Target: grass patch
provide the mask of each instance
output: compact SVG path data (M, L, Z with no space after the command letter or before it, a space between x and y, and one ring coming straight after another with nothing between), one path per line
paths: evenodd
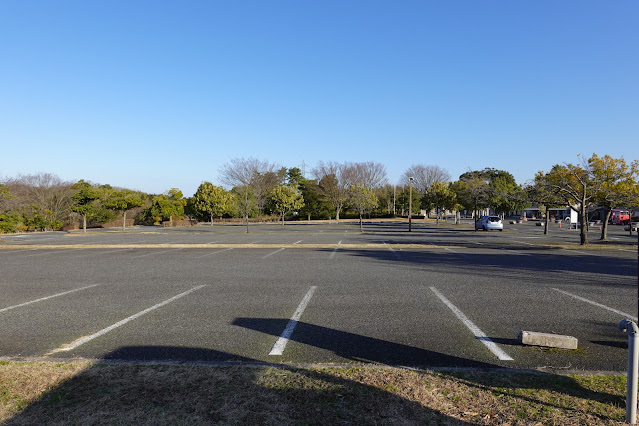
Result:
M176 424L303 424L538 424L574 425L581 424L620 424L625 418L625 376L563 376L548 374L476 372L440 372L366 367L336 368L223 367L184 365L95 364L85 362L59 363L29 362L1 362L0 367L0 423L11 425L36 424L144 424L153 425Z

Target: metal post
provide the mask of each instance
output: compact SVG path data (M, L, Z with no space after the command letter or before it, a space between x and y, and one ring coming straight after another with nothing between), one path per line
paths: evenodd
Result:
M412 185L413 177L409 177L409 214L408 212L409 218L409 232L411 232L412 228Z
M627 384L626 415L626 422L632 425L636 425L637 415L637 404L639 360L639 329L633 321L625 319L618 324L618 329L628 333L628 361Z

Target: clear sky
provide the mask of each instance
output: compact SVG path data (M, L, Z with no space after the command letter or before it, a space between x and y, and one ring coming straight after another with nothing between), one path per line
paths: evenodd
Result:
M220 185L219 169L232 158L252 156L288 167L314 166L319 161L376 161L385 165L392 184L412 164L436 164L448 170L454 179L467 170L491 167L510 171L520 184L558 163L578 161L577 155L607 154L628 160L639 159L639 2L635 0L597 1L572 0L498 1L359 0L223 1L0 1L0 178L47 171L72 181L82 179L156 193L178 186L189 197L204 179Z

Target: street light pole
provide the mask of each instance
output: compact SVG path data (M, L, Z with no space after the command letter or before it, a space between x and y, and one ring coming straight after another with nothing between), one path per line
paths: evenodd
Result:
M408 211L409 219L409 232L411 232L412 228L412 185L413 177L409 177L409 213Z

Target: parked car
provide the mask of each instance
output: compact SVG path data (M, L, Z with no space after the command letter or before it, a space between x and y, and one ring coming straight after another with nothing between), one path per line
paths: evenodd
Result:
M485 231L490 230L496 230L503 231L503 222L499 216L482 216L475 224L475 229L481 229Z

